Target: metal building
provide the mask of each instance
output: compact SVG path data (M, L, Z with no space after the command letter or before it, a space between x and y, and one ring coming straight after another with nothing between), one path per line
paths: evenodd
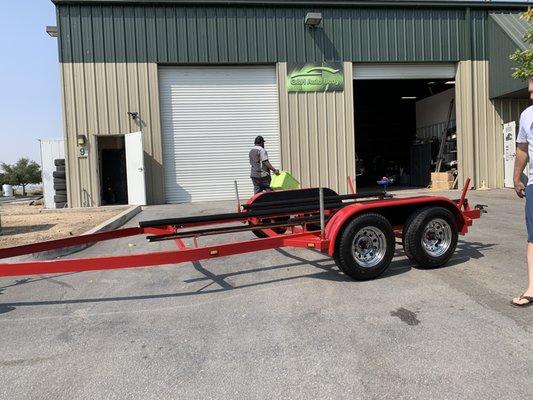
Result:
M415 131L418 139L442 132L444 120L440 117L425 121L437 109L447 110L443 104L435 106L431 95L454 99L459 181L471 175L475 187L503 188L505 179L503 123L518 121L519 114L529 103L526 84L512 79L509 54L525 45L521 39L528 26L517 15L524 10L524 3L433 1L363 1L175 0L53 0L56 6L61 74L69 204L74 207L124 202L153 204L233 198L233 179L237 179L243 197L251 193L247 154L256 134L264 135L272 163L289 171L305 186L322 185L346 193L346 176L356 176L356 158L360 158L358 140L368 153L366 168L391 161L378 159L378 152L404 154L409 144L393 131ZM411 117L404 122L401 110L409 99L415 99L421 118L417 127ZM387 101L401 94L401 107ZM398 158L396 166L409 162ZM414 103L405 109L414 111Z

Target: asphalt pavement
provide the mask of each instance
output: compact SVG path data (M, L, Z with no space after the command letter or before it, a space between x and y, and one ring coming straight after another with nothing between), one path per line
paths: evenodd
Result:
M340 273L329 256L303 249L279 249L169 266L0 279L0 399L398 399L529 399L533 392L533 309L514 309L508 302L522 291L527 279L525 254L526 238L523 203L511 190L472 191L469 202L487 204L489 213L476 222L467 236L461 237L456 254L446 267L430 270L417 269L406 259L400 246L388 272L377 280L356 283ZM144 219L235 211L232 201L149 207L127 224L132 227ZM79 253L75 257L136 252L172 248L172 242L149 244L141 238L126 238L113 243L101 243ZM251 239L251 232L227 235L227 241Z

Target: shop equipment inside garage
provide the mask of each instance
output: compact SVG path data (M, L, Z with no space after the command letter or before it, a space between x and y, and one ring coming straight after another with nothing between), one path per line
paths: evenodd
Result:
M393 188L430 187L432 175L435 171L443 173L444 184L439 184L433 175L435 189L452 189L457 171L457 135L454 100L455 94L455 81L448 79L392 79L388 80L354 80L355 142L357 157L357 190L374 190L377 181L384 176L394 179ZM439 150L442 145L441 163L439 163Z

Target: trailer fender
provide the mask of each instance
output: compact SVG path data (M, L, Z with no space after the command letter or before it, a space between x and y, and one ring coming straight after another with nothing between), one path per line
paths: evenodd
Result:
M458 230L462 233L466 233L467 225L465 217L454 202L448 198L435 196L420 196L411 198L399 199L386 199L379 201L368 202L368 204L360 203L347 206L335 213L328 223L325 229L325 236L329 243L327 254L333 257L337 240L345 225L356 216L366 212L373 212L382 214L385 208L389 213L395 208L399 208L411 207L420 208L428 206L443 206L453 212L457 219Z

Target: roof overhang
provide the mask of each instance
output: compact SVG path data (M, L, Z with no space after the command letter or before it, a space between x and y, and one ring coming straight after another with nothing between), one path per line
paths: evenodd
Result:
M525 33L532 27L528 22L520 18L520 15L515 13L494 13L489 15L488 34L489 76L489 93L491 98L516 97L523 97L524 93L527 98L527 82L512 77L513 69L517 67L516 63L510 60L509 56L518 50L525 50L533 47L523 40Z
M527 5L527 1L492 1L488 2L483 0L473 1L443 0L422 0L417 1L409 0L326 0L319 1L301 0L193 0L87 0L50 0L55 4L61 5L62 4L163 4L226 5L257 5L284 6L333 7L400 7L431 8L436 7L443 8L462 8L509 9L520 8L524 9Z

